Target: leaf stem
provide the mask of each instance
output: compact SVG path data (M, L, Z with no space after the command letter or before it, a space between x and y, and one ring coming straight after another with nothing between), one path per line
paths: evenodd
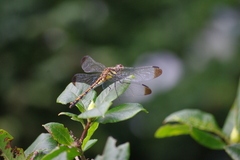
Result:
M85 137L88 130L91 124L91 121L88 120L86 125L79 140L79 145L80 143L82 155L80 155L81 160L86 160L86 159L83 153L82 149L82 145L84 138Z
M81 136L79 140L80 145L82 145L83 140L91 124L91 121L88 121Z

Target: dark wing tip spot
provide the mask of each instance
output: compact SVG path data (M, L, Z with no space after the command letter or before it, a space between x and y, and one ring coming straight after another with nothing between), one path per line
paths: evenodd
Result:
M74 75L72 79L73 86L74 85L76 85L76 81L77 81L76 77L78 76Z
M148 95L152 93L151 89L147 86L143 84L142 84L144 87L144 95Z
M87 58L91 57L87 55L88 56L84 56L81 61L81 64L83 64Z
M160 67L154 66L153 65L154 71L154 78L155 78L161 75L162 73L162 69L158 68Z

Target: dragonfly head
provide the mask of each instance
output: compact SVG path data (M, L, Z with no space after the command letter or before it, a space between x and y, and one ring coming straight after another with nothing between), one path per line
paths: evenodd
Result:
M114 67L125 67L123 65L119 64Z

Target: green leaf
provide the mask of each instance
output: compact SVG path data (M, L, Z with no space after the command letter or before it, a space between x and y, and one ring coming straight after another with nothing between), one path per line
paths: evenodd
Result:
M230 143L240 142L240 118L239 114L240 110L240 82L239 80L239 84L236 98L235 99L234 103L231 108L228 114L227 118L223 127L223 132L228 136L226 137L230 138Z
M66 104L70 102L73 102L76 98L87 90L90 86L86 84L82 83L76 83L76 86L74 86L71 82L59 96L57 99L57 103ZM86 110L92 99L94 99L96 96L96 92L93 90L91 90L84 96L82 100L80 100L77 104L78 107L81 107L78 109L82 112Z
M221 134L221 132L214 118L211 114L195 109L186 109L173 113L167 117L164 121L167 122L177 122L181 123L203 130L213 132L219 134Z
M106 102L102 104L102 108L98 107L94 108L90 110L88 110L80 114L78 117L81 118L85 119L98 117L101 116L103 116L106 112L108 108L112 105L112 102Z
M88 149L86 146L87 142L89 141L91 137L98 127L99 125L99 123L95 122L93 122L87 132L87 134L83 141L82 146L84 152L87 148Z
M101 93L97 98L95 103L97 107L98 106L101 107L101 103L102 104L106 102L112 102L114 100L126 91L126 90L130 84L130 79L129 80L129 81L122 82L118 81L117 82L112 84L104 90ZM128 78L133 78L134 77L130 77Z
M98 140L96 139L91 139L89 140L88 140L86 144L84 146L83 150L84 152L93 146Z
M70 160L79 155L81 154L78 151L78 149L73 147L74 148L70 148L66 146L60 146L58 147L54 150L48 154L43 157L42 160L61 160L59 159L66 160Z
M110 137L109 137L106 143L103 153L103 155L99 156L99 155L94 159L97 160L128 160L130 155L129 152L129 143L125 143L116 147L116 140L114 138Z
M230 136L234 128L234 126L236 126L235 120L238 113L237 111L236 104L237 103L234 103L230 110L228 114L222 130L224 134L226 134L229 139L230 137Z
M237 144L233 144L229 146L227 146L226 145L225 150L233 160L240 160L240 144L239 143Z
M124 83L117 81L118 82L114 83L102 91L100 95L97 98L95 103L96 107L92 109L82 113L79 116L79 118L93 118L97 117L104 116L107 111L112 104L113 99L114 100L124 92L128 87L130 83L131 82L125 83Z
M215 135L208 132L202 131L198 129L193 127L191 132L190 134L192 138L196 140L196 141L202 145L211 149L224 149L224 148L226 145L227 144L223 142L221 138Z
M57 115L65 115L69 117L73 120L79 122L83 125L83 129L85 126L85 121L84 123L83 119L79 118L78 115L68 112L62 112Z
M37 138L25 151L25 155L27 156L34 152L37 152L44 151L44 154L46 154L56 147L57 146L57 142L53 139L51 135L47 133L43 133L41 134L37 137Z
M62 144L67 146L71 146L73 145L74 147L74 140L70 134L67 128L65 128L63 124L57 123L51 122L53 123L48 123L44 125L43 125L46 130L51 134L54 139L55 140L60 144Z
M239 113L240 111L240 81L239 79L238 94L237 92L236 103L236 109L237 113ZM239 134L240 132L240 115L238 115L240 114L236 114L236 127L238 131Z
M0 157L1 155L4 159L9 160L7 159L12 160L24 160L26 159L24 154L23 149L19 148L12 148L11 146L11 142L13 139L13 138L9 133L2 129L0 129Z
M26 160L34 160L32 159L37 160L42 160L42 159L47 153L43 151L45 150L40 150L42 151L37 151L33 152L30 154L28 156Z
M125 120L130 118L137 114L138 112L143 111L147 112L146 111L140 104L136 103L128 103L124 104L117 106L113 108L108 111L107 112L104 117L100 117L99 119L95 120L100 123L113 123Z
M188 125L182 124L178 124L170 125L172 124L168 124L166 125L165 125L159 128L155 133L155 137L158 138L162 138L181 135L186 135L190 133L190 127Z

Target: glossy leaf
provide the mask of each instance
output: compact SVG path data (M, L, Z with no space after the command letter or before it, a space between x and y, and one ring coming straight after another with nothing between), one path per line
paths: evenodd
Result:
M57 123L51 122L53 123L48 123L44 125L43 125L46 130L52 135L53 139L57 141L60 144L67 145L65 146L70 146L74 144L74 140L70 134L67 128L65 128L63 124Z
M229 146L227 146L226 145L225 150L233 160L240 160L240 144L239 143L237 144L233 144Z
M115 107L111 109L106 113L104 117L100 117L99 119L95 120L100 123L113 123L125 120L130 118L137 114L138 112L143 111L147 112L146 111L140 104L136 103L127 103Z
M226 143L219 137L211 133L203 131L193 127L191 132L190 134L192 138L196 140L196 141L202 145L211 149L224 149L224 148L226 145Z
M117 82L112 84L101 92L101 93L97 98L95 104L100 107L101 105L102 104L106 102L112 102L114 100L126 91L126 90L130 84L130 79L135 77L131 76L130 75L128 82L127 80L123 83L124 82L117 81Z
M58 147L54 150L48 154L43 157L42 160L54 160L52 159L58 160L62 159L63 160L70 160L79 155L81 154L78 151L78 149L73 147L74 148L70 148L66 146L60 146Z
M167 117L164 121L167 122L177 122L181 123L203 130L217 133L221 133L221 132L217 124L215 119L211 114L195 109L186 109L173 113Z
M178 124L170 125L172 124L167 124L163 126L158 129L155 133L155 137L158 138L162 138L174 136L183 135L190 134L190 127L187 125L182 124Z
M74 86L71 82L59 96L57 99L57 103L66 104L72 102L80 95L87 90L90 86L86 84L82 83L76 83L76 86ZM92 99L94 99L96 95L96 92L93 90L92 90L88 92L89 93L85 95L82 100L79 101L77 106L81 108L78 109L82 112L84 112L86 110Z
M92 109L80 114L79 117L80 118L93 118L97 117L104 116L107 111L112 104L112 101L116 99L119 96L126 90L129 85L129 83L122 83L118 81L118 82L112 84L101 92L99 96L97 98L95 102L96 107Z
M47 133L43 133L41 134L37 137L37 138L25 151L25 155L27 156L32 153L35 152L39 152L43 151L44 153L42 154L47 154L49 152L57 146L57 142L53 139L51 135Z
M103 155L99 155L94 159L97 160L128 160L130 155L129 152L129 143L125 143L120 145L117 147L116 146L116 140L114 138L110 137L109 137L106 143L103 153Z
M94 133L98 127L99 125L99 123L95 122L93 122L89 128L87 132L87 134L83 141L82 146L82 147L85 152L85 148L86 149L88 148L85 146L90 139L91 137Z
M13 138L9 133L4 130L0 129L0 157L1 155L4 159L9 160L7 159L12 160L24 160L26 159L24 154L23 149L19 148L12 148L11 146L11 142L13 139Z

